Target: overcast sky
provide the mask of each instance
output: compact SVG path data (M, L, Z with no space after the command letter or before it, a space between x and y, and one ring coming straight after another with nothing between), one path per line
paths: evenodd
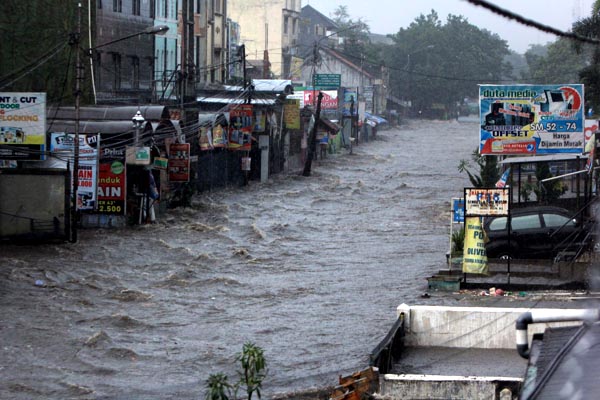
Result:
M395 33L401 28L407 28L420 14L427 15L433 9L437 12L441 21L445 22L448 14L461 15L467 18L470 23L498 34L502 39L507 40L510 49L523 54L531 44L544 44L555 40L556 36L545 33L504 18L485 9L474 5L464 0L302 0L303 6L308 4L330 18L333 12L339 5L346 5L352 19L362 18L369 24L371 32L384 34ZM574 21L589 16L594 0L489 0L498 6L543 24L548 25L563 31L569 31Z

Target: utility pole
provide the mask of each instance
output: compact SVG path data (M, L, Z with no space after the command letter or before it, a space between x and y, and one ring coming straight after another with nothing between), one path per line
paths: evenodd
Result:
M312 161L316 152L316 134L318 125L320 120L321 104L323 93L319 92L317 103L316 113L315 118L315 122L310 133L309 140L309 151L303 172L303 176L310 176L311 172Z
M72 184L71 209L70 223L71 227L71 242L76 243L78 239L77 234L77 214L78 192L79 147L80 119L81 87L80 82L82 78L81 74L82 68L80 53L81 23L81 16L82 4L78 2L77 17L77 25L76 32L71 39L71 43L75 48L76 59L75 64L75 130L73 145L74 161L73 161Z

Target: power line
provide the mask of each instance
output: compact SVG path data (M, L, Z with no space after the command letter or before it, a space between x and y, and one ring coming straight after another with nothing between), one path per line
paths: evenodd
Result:
M581 36L571 32L565 32L550 26L542 24L533 20L526 18L519 14L514 13L510 11L497 6L485 0L466 0L474 5L485 8L508 19L512 19L521 24L532 27L541 31L559 36L564 37L578 41L597 45L600 44L600 40L592 38Z

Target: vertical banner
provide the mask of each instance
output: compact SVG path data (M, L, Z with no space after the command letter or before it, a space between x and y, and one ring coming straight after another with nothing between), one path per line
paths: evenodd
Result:
M250 104L234 105L230 110L230 116L229 139L228 148L232 150L236 150L251 151L251 145L253 125L253 106Z
M286 99L284 106L284 119L285 125L287 129L296 130L300 130L300 101L292 99Z
M126 174L125 151L124 147L119 149L105 149L100 160L99 169L97 211L103 214L113 214L122 215L126 213Z
M485 246L484 232L482 225L482 219L479 217L467 217L465 221L465 240L463 254L463 271L464 273L488 275L488 263Z
M46 147L46 93L8 92L0 92L0 159L11 160L33 160L38 161L46 159L45 153Z
M189 182L190 178L190 146L189 142L184 144L170 144L168 167L169 179L170 182Z
M100 142L100 135L96 134L79 134L79 155L77 177L78 181L77 200L77 210L91 210L95 209L97 197L97 190L98 162L99 154L98 150ZM72 161L74 157L74 149L75 135L63 133L52 133L50 149L53 153L61 153L63 158L66 154Z
M456 223L464 223L464 198L453 198L452 201L452 206L453 222Z

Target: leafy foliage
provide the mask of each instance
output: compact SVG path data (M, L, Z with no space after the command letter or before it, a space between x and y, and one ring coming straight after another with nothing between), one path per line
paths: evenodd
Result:
M533 83L552 84L577 83L580 82L579 71L584 69L590 57L590 50L578 53L573 45L573 41L563 38L561 38L556 41L545 46L539 45L531 46L525 54L528 66L528 72L522 75L523 78Z
M451 255L454 256L462 256L463 250L464 250L465 234L465 230L463 225L459 230L453 232L452 235L451 242L452 240L452 250Z
M245 343L241 353L237 355L236 359L240 364L242 369L238 372L239 380L234 384L230 384L226 375L222 373L213 374L209 376L206 385L208 390L206 396L206 400L222 400L237 399L238 390L243 386L246 390L247 400L251 400L254 393L256 393L258 398L261 398L262 383L267 374L265 357L263 349L252 343Z
M69 44L70 36L75 30L77 2L69 0L2 0L0 8L0 32L3 42L0 48L0 87L7 91L30 91L47 92L48 101L57 103L73 100L73 84L75 52ZM42 55L54 55L47 60ZM83 25L82 32L86 31L87 27Z
M496 182L500 179L500 174L496 156L490 156L480 155L477 149L472 152L472 160L477 166L479 170L478 174L469 170L472 166L468 160L461 160L458 167L460 173L466 172L473 187L494 187Z
M600 46L593 46L591 49L589 45L584 45L575 41L574 45L577 51L582 52L591 52L591 59L579 73L582 82L585 86L585 91L586 101L597 109L600 105ZM596 0L592 8L592 15L573 24L572 31L576 34L583 36L600 39L600 1Z
M464 17L449 14L444 25L433 9L427 16L421 15L407 28L400 29L398 33L391 35L395 43L386 56L386 65L395 66L394 73L390 79L391 89L395 95L411 102L414 110L421 110L426 114L435 109L442 109L448 114L455 115L457 106L466 98L478 98L478 83L498 81L511 72L511 65L503 59L510 54L507 43L498 36L469 23Z

